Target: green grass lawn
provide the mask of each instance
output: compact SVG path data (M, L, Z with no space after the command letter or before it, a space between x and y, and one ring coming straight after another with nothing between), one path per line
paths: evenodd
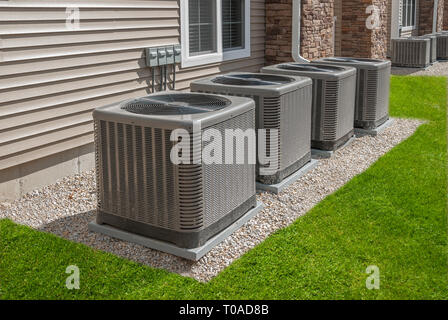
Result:
M390 114L395 117L427 118L428 123L420 127L416 133L377 161L373 166L323 201L303 217L290 226L277 232L234 263L209 283L200 283L195 280L137 264L112 255L4 220L0 220L0 298L5 299L91 299L95 298L142 299L326 299L448 299L446 180L446 77L392 77ZM80 290L69 290L65 288L66 267L73 264L80 268ZM366 268L369 264L379 266L381 282L379 290L366 290Z

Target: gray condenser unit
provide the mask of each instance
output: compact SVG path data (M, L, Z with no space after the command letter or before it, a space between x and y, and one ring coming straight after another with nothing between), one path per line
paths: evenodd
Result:
M429 34L421 36L419 38L428 39L430 40L430 64L432 64L436 62L437 60L437 35L435 34Z
M355 58L336 57L332 58L322 58L316 62L334 65L341 65L353 67L357 69L357 78L355 104L354 124L355 128L373 129L381 125L389 119L389 99L390 81L391 65L390 61L364 58Z
M431 43L430 39L426 38L416 37L410 37L408 38L397 38L391 40L392 62L392 66L405 67L424 68L430 65L430 55Z
M255 105L252 99L240 97L225 97L216 95L192 93L157 93L144 97L126 101L95 109L93 113L95 130L96 160L98 202L97 223L105 224L137 234L172 243L183 248L194 248L202 245L210 238L227 227L256 205L255 188L255 160L237 164L217 163L204 163L202 136L206 130L211 129L224 135L225 129L255 130ZM191 147L189 152L182 150L173 153L180 156L184 155L188 161L181 163L174 161L171 154L173 147L181 142ZM251 147L249 142L244 144L244 151L255 157L255 137ZM176 128L188 133L190 137L174 135Z
M270 172L263 172L263 164L257 165L257 180L265 184L275 184L280 182L285 178L299 169L311 160L311 105L312 83L311 79L302 77L271 75L258 73L231 73L223 75L210 77L193 81L191 85L191 91L214 93L236 96L244 96L252 98L256 104L256 129L266 129L266 141L265 150L275 151L277 159L275 164L276 168ZM276 129L276 139L271 141L269 129Z
M443 32L438 32L434 34L436 36L437 40L437 59L440 60L448 60L448 31L441 31Z
M312 116L311 135L312 140L311 144L312 148L327 150L335 150L346 142L353 136L354 130L354 115L355 99L356 77L356 69L350 67L311 63L283 63L262 68L263 73L303 76L312 78L313 82Z

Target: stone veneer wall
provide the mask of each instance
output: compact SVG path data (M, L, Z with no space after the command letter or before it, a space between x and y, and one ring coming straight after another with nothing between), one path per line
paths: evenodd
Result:
M343 56L379 58L384 60L388 55L391 33L391 4L393 0L342 0L340 42L336 46L341 51L337 53ZM303 57L312 60L326 56L332 56L334 52L334 24L333 17L335 13L334 0L302 0L301 37L301 53ZM292 60L291 52L292 30L292 0L266 0L266 64L273 64ZM418 34L432 33L433 8L434 0L419 0ZM379 9L380 19L380 26L374 29L367 29L366 21L371 13L366 13L367 7L373 4ZM448 29L448 7L444 7L444 0L439 0L438 7L438 30Z
M438 16L437 27L437 31L442 31L444 28L444 12L445 8L444 0L439 0L438 7Z
M322 0L318 1L314 0L302 0L301 40L302 56L310 60L314 60L322 57L333 56L334 44L334 0Z
M386 38L386 56L389 57L391 56L391 49L390 51L391 44L391 40L392 30L391 32L392 24L392 1L397 1L395 0L387 0L387 7L385 15L386 13L387 18L386 33L387 31Z
M384 59L387 55L387 49L388 37L390 37L390 29L388 21L390 12L389 7L389 0L342 0L342 25L341 52L342 56L379 58ZM366 9L371 5L375 5L379 10L380 25L373 29L367 28L366 21L372 13L366 13Z
M446 5L444 5L443 12L443 23L442 30L448 30L448 1Z
M327 56L333 56L333 30L334 0L302 0L301 37L301 53L303 57L312 60ZM292 43L292 0L266 0L266 42L265 57L267 65L284 62L292 61L292 55L291 51Z
M390 13L388 0L375 0L371 2L379 8L379 14L380 26L376 28L371 31L372 41L372 47L370 57L374 58L385 59L387 56L387 49L388 39L390 39L390 28L388 25L388 17Z

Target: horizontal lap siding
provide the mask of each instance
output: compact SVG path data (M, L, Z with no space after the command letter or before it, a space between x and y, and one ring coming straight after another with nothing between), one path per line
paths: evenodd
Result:
M92 132L93 128L91 114L93 108L150 93L151 72L145 65L144 48L179 43L180 32L179 1L115 1L0 1L0 170L93 142ZM251 57L217 64L177 70L176 79L176 89L187 90L192 80L213 74L238 70L257 71L264 65L264 41L265 37L264 14L264 0L251 0ZM80 30L67 31L65 27L66 7L80 7Z

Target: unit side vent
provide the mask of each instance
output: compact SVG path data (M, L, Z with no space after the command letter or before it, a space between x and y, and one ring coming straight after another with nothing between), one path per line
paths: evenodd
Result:
M193 230L201 228L204 224L203 219L203 211L204 207L203 200L203 193L202 164L181 164L179 167L179 201L180 223L180 230Z
M365 107L364 106L365 114L365 119L368 121L375 121L377 114L377 109L376 107L378 103L377 99L378 97L378 93L379 74L378 70L368 70L366 73L367 82L366 80L366 91L367 91Z
M338 105L339 93L338 95L339 87L339 81L325 81L324 85L325 89L323 90L324 98L324 105L323 128L323 140L330 141L336 139L338 118Z
M236 157L237 153L236 142L233 146L233 153L234 157L232 163L226 165L225 160L226 155L223 151L221 163L203 164L203 173L204 181L203 186L204 202L208 204L204 208L204 220L203 222L205 227L212 225L224 217L229 212L234 210L251 195L255 193L255 164L248 163L249 144L245 140L244 151L245 158L243 164L236 163ZM254 129L254 116L255 110L236 116L230 121L217 124L209 128L219 131L222 137L225 137L225 129L235 130L239 129L245 132L249 129ZM225 144L225 139L222 139L222 150L226 150L229 146ZM216 196L219 193L220 197Z
M172 145L170 138L171 131L154 128L147 128L102 120L96 124L100 126L102 145L102 159L98 158L97 171L102 173L102 179L98 176L99 189L108 192L99 192L99 207L102 211L131 220L153 225L169 228L178 228L178 222L175 217L177 199L176 178L176 168L170 160L170 153ZM98 166L100 160L102 164L102 171ZM160 149L154 146L162 146Z
M281 161L281 139L282 141L281 132L281 101L280 97L263 97L263 104L264 105L263 112L263 128L266 129L266 148L267 156L271 157L270 152L277 153L278 157L277 162L277 169L281 168L280 167ZM277 130L277 143L273 145L273 140L271 143L271 136L270 129L274 129Z
M415 68L427 67L430 63L430 39L419 39L413 38L411 39L392 39L392 64L396 66L409 67L417 67Z

